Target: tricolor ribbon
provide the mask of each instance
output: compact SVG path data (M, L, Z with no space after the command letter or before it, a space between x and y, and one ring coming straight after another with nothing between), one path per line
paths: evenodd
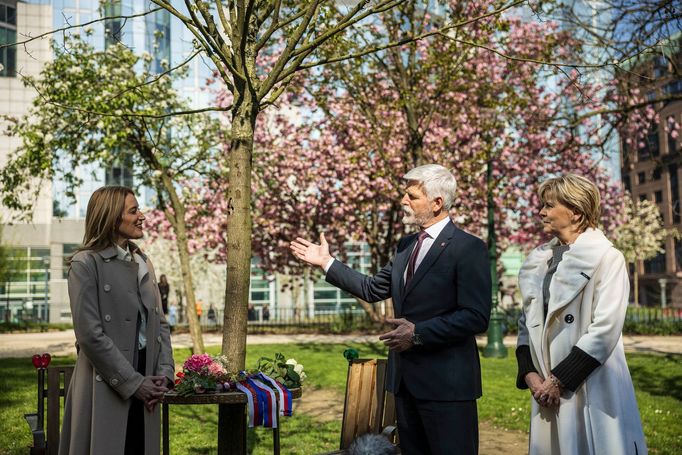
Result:
M261 406L261 411L263 418L263 426L269 428L276 428L278 423L277 406L277 399L273 390L265 384L254 377L246 380L256 390L259 395Z
M236 388L246 394L247 400L248 424L249 427L252 427L260 425L259 418L262 423L262 418L259 414L259 409L260 405L258 401L256 392L250 388L250 386L245 381L241 382L236 382Z
M271 388L276 391L279 397L279 415L286 416L292 416L292 393L283 385L279 382L269 377L261 372L256 376L263 382L270 385Z
M262 373L259 374L248 377L244 380L236 383L236 388L246 394L247 398L248 426L253 427L262 425L271 428L277 428L278 424L278 415L292 416L292 394L284 385Z

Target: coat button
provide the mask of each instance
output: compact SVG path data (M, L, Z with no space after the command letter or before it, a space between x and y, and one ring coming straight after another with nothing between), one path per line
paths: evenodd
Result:
M104 320L107 322L110 322L111 320L111 316L107 314L107 315L104 316Z
M115 386L119 383L118 379L114 378L110 380L110 384L113 386Z
M104 260L105 263L109 263L111 259L107 258L105 259Z
M102 378L98 373L95 377L96 381L101 382L102 380Z
M162 341L162 340L161 336L159 336L158 335L157 340L160 344Z
M574 322L574 316L571 314L567 314L564 319L566 323L570 323L569 324Z
M111 290L111 286L109 284L105 284L103 287L103 288L105 292L109 292Z

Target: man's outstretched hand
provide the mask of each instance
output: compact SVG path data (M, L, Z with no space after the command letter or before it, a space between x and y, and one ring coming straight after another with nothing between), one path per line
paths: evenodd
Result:
M312 265L324 267L332 257L329 252L329 246L322 232L320 235L320 244L315 244L305 239L299 237L289 245L295 257Z

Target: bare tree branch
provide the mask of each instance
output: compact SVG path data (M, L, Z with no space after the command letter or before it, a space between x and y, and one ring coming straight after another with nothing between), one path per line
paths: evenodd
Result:
M65 31L76 28L81 28L101 21L113 19L130 19L144 16L161 10L164 8L155 8L138 14L130 15L108 16L102 17L82 24L70 25L49 31L35 36L31 36L30 38L25 40L7 44L0 44L0 50L21 45L25 45L33 41L47 37L56 33ZM31 35L22 35L26 37Z

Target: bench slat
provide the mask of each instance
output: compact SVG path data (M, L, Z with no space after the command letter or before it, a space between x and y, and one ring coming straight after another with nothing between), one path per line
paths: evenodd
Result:
M47 407L46 411L47 441L47 455L57 455L59 446L60 432L60 419L61 421L60 409L61 397L65 396L73 371L73 366L56 366L47 368ZM62 375L64 378L64 382L62 386Z

